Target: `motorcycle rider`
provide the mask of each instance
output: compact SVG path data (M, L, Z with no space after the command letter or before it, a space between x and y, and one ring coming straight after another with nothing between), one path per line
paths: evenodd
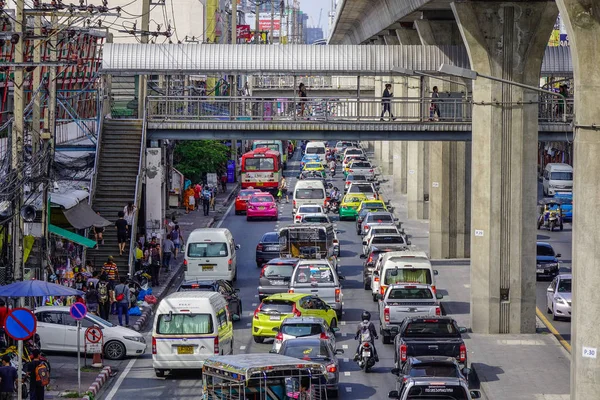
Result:
M331 173L332 177L335 176L336 163L334 159L331 159L329 162L329 166Z
M374 342L378 337L374 324L370 320L372 315L367 311L363 311L361 316L362 322L358 325L355 337L355 340L359 340L359 342L354 357L354 361L356 361L360 358L359 353L361 345L365 342L369 342L373 350L374 357L376 362L380 361L379 360L378 355Z
M340 199L340 193L338 188L336 187L334 187L330 193L330 202L333 203L339 203Z

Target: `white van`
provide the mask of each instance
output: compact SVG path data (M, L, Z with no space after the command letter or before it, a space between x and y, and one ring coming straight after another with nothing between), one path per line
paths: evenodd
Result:
M324 207L326 202L326 191L322 181L310 180L301 180L296 182L293 195L293 214L295 214L301 205L312 204L319 205Z
M152 334L152 355L153 367L157 377L163 377L166 371L177 369L201 369L205 360L215 355L225 355L233 354L233 328L226 301L220 293L212 292L190 291L192 292L176 292L164 298L159 304L155 315Z
M217 280L221 279L229 281L231 283L235 281L237 277L236 252L241 246L235 244L232 234L228 229L222 228L200 228L191 232L187 239L184 260L184 281L193 280Z
M562 192L572 192L573 184L573 167L564 163L550 163L546 165L543 174L543 192L544 196L553 196L557 193Z
M435 277L439 272L433 269L429 259L426 253L421 251L394 251L383 254L379 259L373 272L371 285L373 298L373 301L377 301L377 294L384 295L387 288L390 284L407 283L418 283L431 285L434 292L436 292L436 286Z
M306 144L305 153L306 154L318 154L323 164L326 164L326 146L324 142L316 141L311 141Z

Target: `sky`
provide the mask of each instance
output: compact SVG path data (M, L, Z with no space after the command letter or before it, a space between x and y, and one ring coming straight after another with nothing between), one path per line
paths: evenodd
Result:
M321 25L320 25L323 29L325 35L327 35L328 25L328 16L331 6L331 0L300 0L300 9L309 15L308 26L312 27L317 25L319 20L319 14L322 7L323 10L321 20Z

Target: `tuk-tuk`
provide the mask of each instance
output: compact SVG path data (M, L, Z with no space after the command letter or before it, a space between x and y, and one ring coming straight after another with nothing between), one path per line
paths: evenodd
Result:
M326 388L327 374L325 367L319 363L302 360L278 354L262 353L246 354L209 357L204 363L202 371L203 390L202 399L207 400L270 400L274 399L291 400L327 400Z
M337 270L338 264L335 246L335 229L333 224L305 223L290 225L279 229L280 256L286 258L317 259L328 259Z
M538 207L539 214L537 226L537 229L545 228L552 231L557 227L562 231L563 229L563 221L561 205L556 199L544 199L539 202Z

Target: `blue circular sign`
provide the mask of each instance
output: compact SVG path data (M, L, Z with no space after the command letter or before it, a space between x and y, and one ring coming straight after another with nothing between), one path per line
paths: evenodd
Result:
M26 340L33 336L37 327L37 322L35 316L30 310L23 308L15 308L8 313L5 324L5 331L13 340Z
M70 310L70 315L76 320L80 320L84 318L86 316L87 312L87 307L82 303L76 302L71 305Z

